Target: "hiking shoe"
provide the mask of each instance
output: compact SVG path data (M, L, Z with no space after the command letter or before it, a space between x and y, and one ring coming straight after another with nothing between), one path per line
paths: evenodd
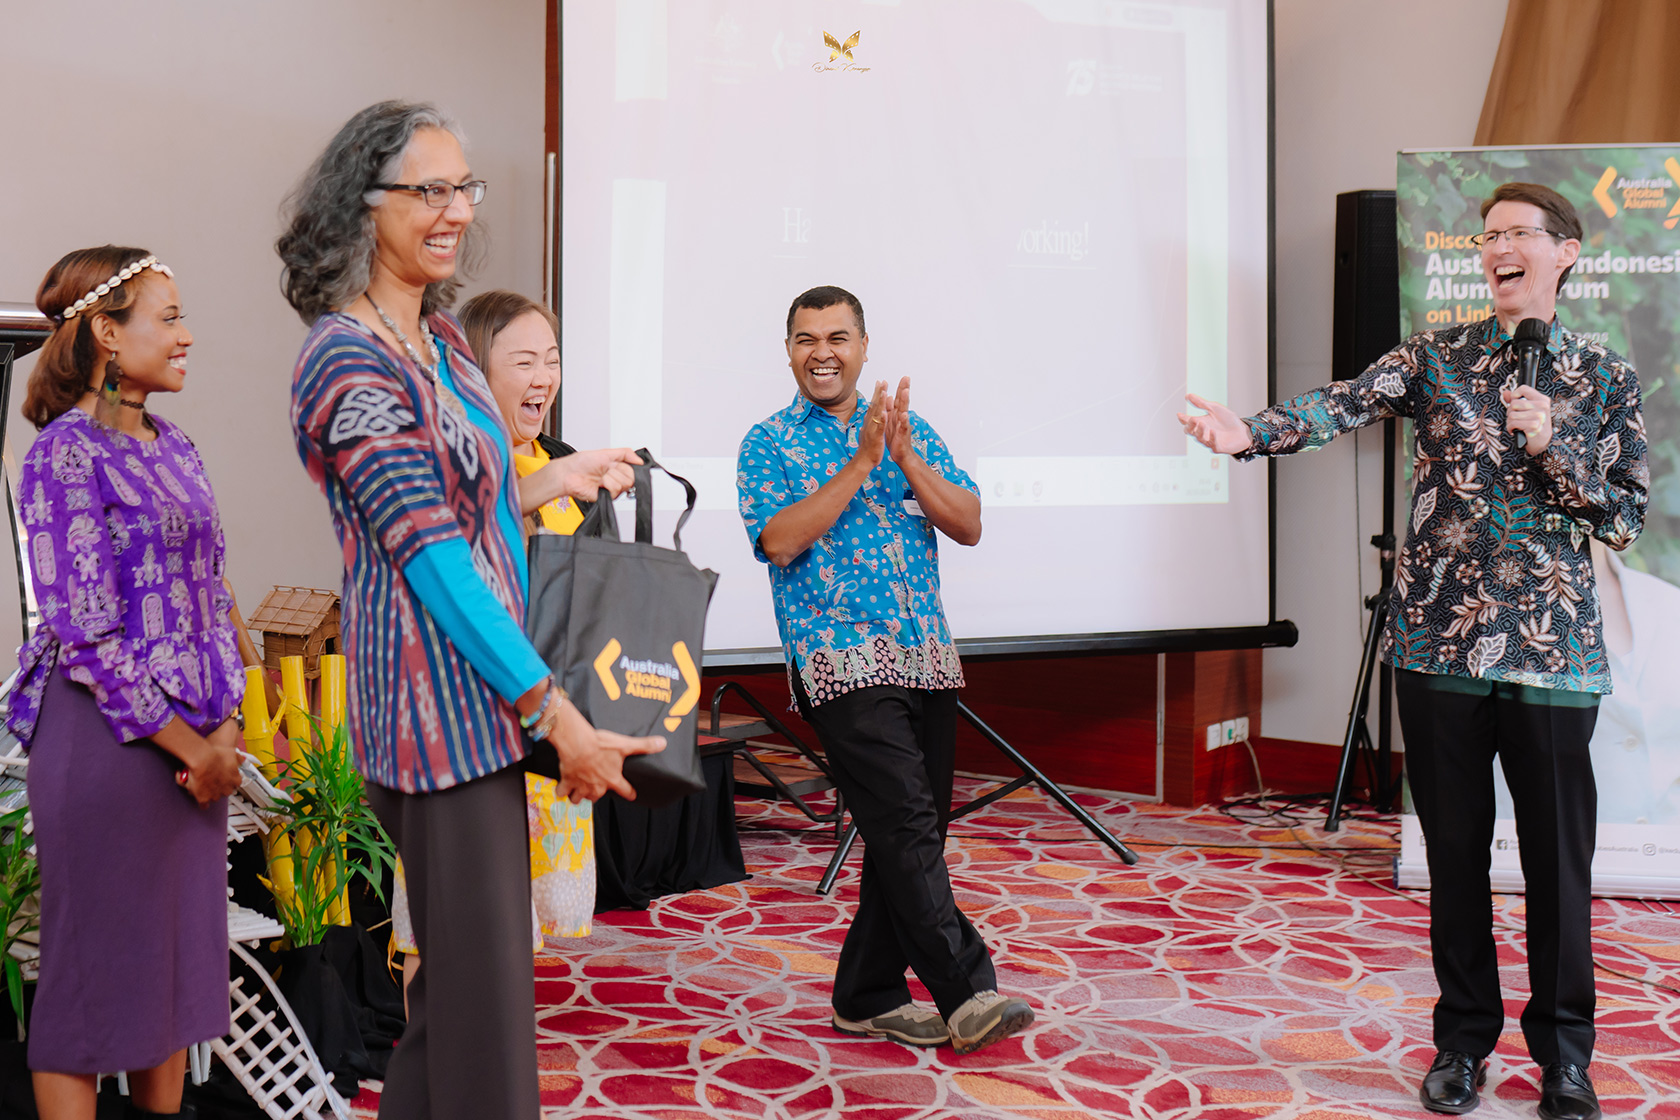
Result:
M951 1042L958 1054L967 1054L1027 1028L1034 1022L1034 1013L1025 1001L989 990L978 992L958 1008L947 1020Z
M847 1020L835 1012L831 1024L840 1033L857 1036L886 1037L912 1046L935 1047L945 1044L951 1037L946 1025L936 1012L908 1003L885 1014L861 1021Z

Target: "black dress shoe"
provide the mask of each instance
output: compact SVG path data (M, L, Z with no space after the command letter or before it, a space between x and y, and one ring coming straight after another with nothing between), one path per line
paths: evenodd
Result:
M1470 1112L1480 1105L1478 1089L1485 1084L1487 1076L1487 1063L1462 1052L1448 1050L1437 1053L1419 1091L1420 1101L1426 1109L1437 1113L1458 1114Z
M1600 1120L1601 1110L1592 1083L1586 1069L1582 1066L1560 1063L1551 1063L1542 1068L1541 1095L1538 1111L1542 1120Z

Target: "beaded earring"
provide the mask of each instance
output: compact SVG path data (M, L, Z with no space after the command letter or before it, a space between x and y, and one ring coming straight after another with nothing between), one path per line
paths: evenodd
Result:
M107 427L114 428L118 425L122 401L119 392L122 371L118 363L114 350L104 367L104 376L98 401L95 407L95 419Z

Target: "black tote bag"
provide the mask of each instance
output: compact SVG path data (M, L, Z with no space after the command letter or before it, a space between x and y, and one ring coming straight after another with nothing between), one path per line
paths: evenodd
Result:
M642 807L657 808L705 788L696 748L697 711L700 706L700 660L707 608L718 576L713 570L696 568L681 549L680 532L695 507L696 491L690 482L663 469L644 448L635 472L636 540L622 541L612 501L605 489L574 535L535 534L529 541L530 592L525 630L573 702L595 727L637 736L662 735L668 744L662 753L628 757L623 770ZM652 469L661 470L684 487L688 504L675 525L671 549L653 544ZM540 746L532 768L555 776L556 755L547 744Z

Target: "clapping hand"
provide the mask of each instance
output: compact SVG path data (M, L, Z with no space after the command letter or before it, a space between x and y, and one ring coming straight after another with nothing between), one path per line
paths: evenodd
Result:
M886 395L886 381L877 381L862 426L856 458L866 469L872 470L881 463L885 453L894 413L894 401Z
M1235 412L1222 404L1207 400L1195 394L1188 394L1186 399L1193 407L1205 410L1206 415L1192 416L1184 412L1176 413L1184 431L1210 450L1222 454L1238 454L1250 449L1252 442L1252 436L1247 426Z
M909 398L910 377L902 377L886 422L886 447L893 460L904 470L916 454L913 445Z

